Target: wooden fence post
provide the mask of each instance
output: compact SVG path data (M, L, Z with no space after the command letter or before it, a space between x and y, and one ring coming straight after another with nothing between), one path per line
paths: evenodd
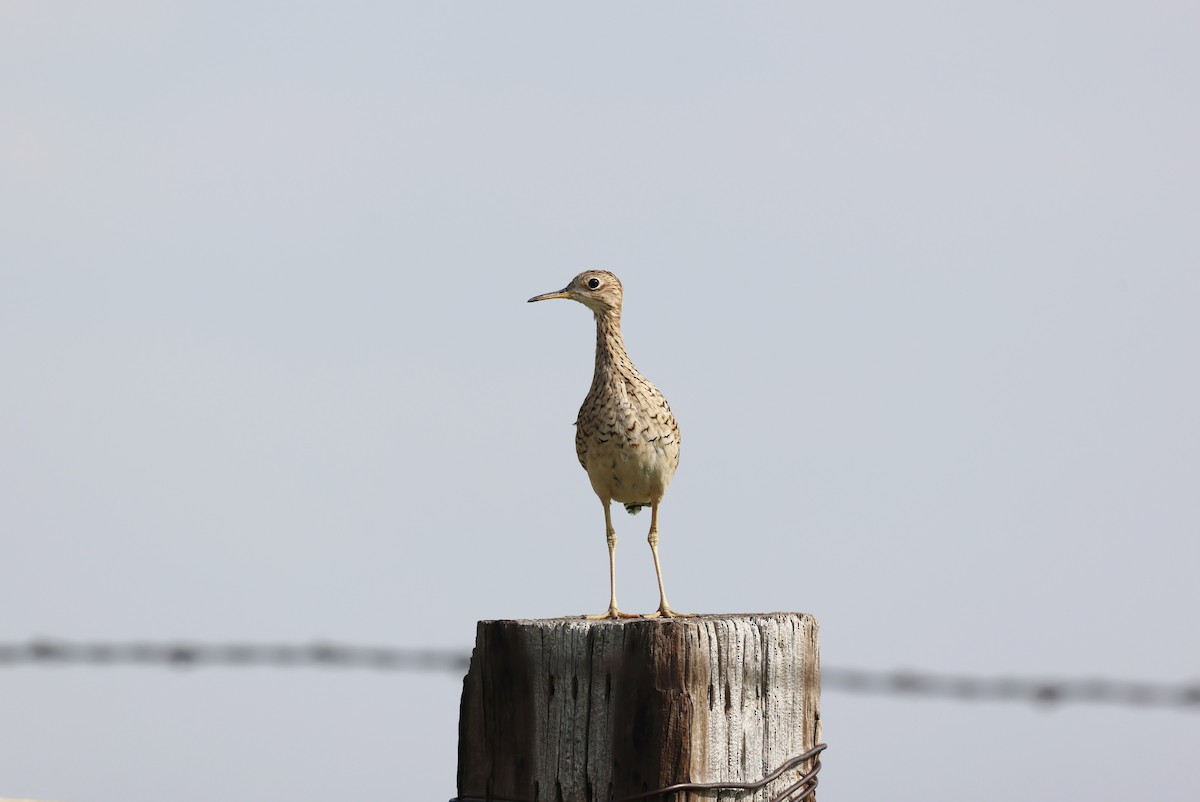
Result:
M611 802L682 782L753 782L820 743L818 624L810 614L772 613L665 619L604 620L560 619L480 622L461 703L458 780L459 800L509 800L513 802ZM813 768L815 757L794 767L757 792L732 795L693 790L677 792L673 799L713 802L719 798L764 802L795 783L802 773Z

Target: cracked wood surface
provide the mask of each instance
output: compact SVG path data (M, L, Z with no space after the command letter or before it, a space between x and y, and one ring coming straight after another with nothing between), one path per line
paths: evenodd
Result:
M460 798L545 802L603 802L679 782L755 781L820 741L818 624L812 616L794 612L651 620L602 620L559 619L481 622L463 693L460 720L458 790ZM794 781L807 763L758 792L737 794L739 802L765 800ZM674 798L712 802L718 798L712 791Z

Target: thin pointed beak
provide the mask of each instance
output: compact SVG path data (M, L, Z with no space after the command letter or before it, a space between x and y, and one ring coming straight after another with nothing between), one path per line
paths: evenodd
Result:
M527 300L529 303L552 299L571 299L571 295L565 288L562 290L544 294L533 297Z

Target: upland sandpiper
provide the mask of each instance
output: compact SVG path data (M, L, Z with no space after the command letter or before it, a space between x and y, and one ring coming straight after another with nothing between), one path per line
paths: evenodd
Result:
M607 612L587 618L638 617L621 611L616 601L615 552L617 537L611 521L610 501L622 503L631 514L648 505L652 509L648 539L652 553L660 596L659 609L647 618L680 616L669 607L664 589L658 551L658 508L679 463L680 431L666 399L635 367L625 351L620 325L623 295L622 284L612 272L593 270L578 274L564 289L530 298L529 302L561 298L577 301L592 310L596 324L595 370L591 387L579 411L576 426L576 452L604 509L610 573L610 603Z

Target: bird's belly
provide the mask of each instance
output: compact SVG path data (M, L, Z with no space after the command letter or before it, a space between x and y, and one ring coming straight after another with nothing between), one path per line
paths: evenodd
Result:
M588 448L585 467L594 490L602 498L606 497L621 503L648 503L662 499L678 464L678 442L665 445L654 442L632 442L614 439L607 442L591 444Z

